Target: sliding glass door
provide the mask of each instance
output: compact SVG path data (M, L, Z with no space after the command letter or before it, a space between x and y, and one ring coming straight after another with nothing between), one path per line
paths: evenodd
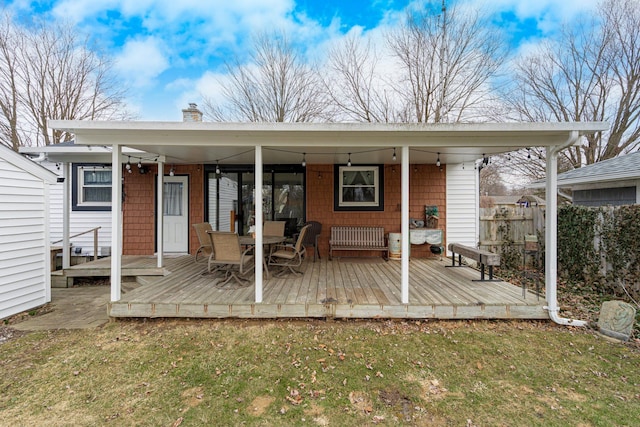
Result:
M255 224L255 206L256 196L253 166L222 169L220 174L215 174L215 168L205 169L206 177L206 208L207 220L212 224L213 228L222 231L234 231L242 235L247 234L250 226ZM291 236L296 233L305 221L305 178L304 169L297 167L274 167L266 165L263 177L263 186L260 196L263 208L263 220L279 220L286 221L285 234Z

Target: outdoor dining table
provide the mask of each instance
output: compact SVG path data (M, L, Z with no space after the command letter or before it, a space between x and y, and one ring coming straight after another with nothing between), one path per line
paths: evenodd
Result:
M269 246L277 244L282 243L287 239L283 236L270 236L264 235L262 241L263 239L263 246ZM244 236L239 236L239 241L240 245L247 246L255 246L255 238L250 235ZM263 255L263 265L265 273L267 278L270 278L268 267L267 258L269 254L269 251L264 251Z
M263 238L263 246L268 246L276 244L283 243L287 238L283 236L269 236L265 235ZM238 236L238 241L241 246L255 246L255 238L249 235ZM264 251L263 262L264 271L267 277L270 278L270 274L269 274L267 258L269 254L269 251ZM207 233L211 234L217 232L214 230L207 230Z
M271 245L281 243L285 241L286 237L282 236L268 236L266 234L263 238L263 245ZM239 244L246 246L250 246L255 245L255 238L249 235L244 236L239 236Z

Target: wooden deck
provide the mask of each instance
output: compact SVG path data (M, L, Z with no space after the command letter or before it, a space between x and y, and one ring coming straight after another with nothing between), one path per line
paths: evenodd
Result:
M222 288L217 286L218 276L206 273L206 265L194 263L192 257L166 258L166 276L146 276L137 280L143 284L123 293L121 300L107 305L111 317L177 317L200 318L417 318L460 319L488 318L497 319L548 319L544 298L527 291L524 298L522 289L507 282L478 282L479 272L471 268L446 268L448 261L417 259L410 260L410 283L409 304L401 304L401 262L370 259L343 259L331 261L324 259L313 262L307 259L302 266L303 276L272 277L263 281L263 303L254 304L254 286L240 287L231 283Z

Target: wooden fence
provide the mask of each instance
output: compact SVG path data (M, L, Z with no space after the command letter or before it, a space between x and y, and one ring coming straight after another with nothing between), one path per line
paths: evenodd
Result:
M479 241L481 249L488 250L497 253L503 253L505 246L510 247L512 251L523 253L524 249L525 235L532 235L537 236L539 240L539 247L543 247L545 215L545 211L543 207L492 207L492 208L480 208L480 232Z

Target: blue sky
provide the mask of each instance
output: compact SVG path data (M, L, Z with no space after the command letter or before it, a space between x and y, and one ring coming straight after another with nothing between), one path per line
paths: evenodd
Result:
M67 20L92 36L102 49L115 60L115 70L129 88L128 104L140 120L181 120L181 110L190 102L199 102L201 93L215 94L224 75L224 61L236 55L242 56L249 50L251 34L259 31L282 30L307 47L309 56L319 58L331 43L339 40L350 31L379 34L395 25L402 12L412 2L398 0L120 0L14 0L3 3L18 16L41 16L46 18ZM516 49L526 49L553 35L561 22L569 22L582 12L595 8L597 0L456 0L462 5L470 4L481 8L491 14L495 22L506 29L512 44ZM437 8L442 1L434 1Z

